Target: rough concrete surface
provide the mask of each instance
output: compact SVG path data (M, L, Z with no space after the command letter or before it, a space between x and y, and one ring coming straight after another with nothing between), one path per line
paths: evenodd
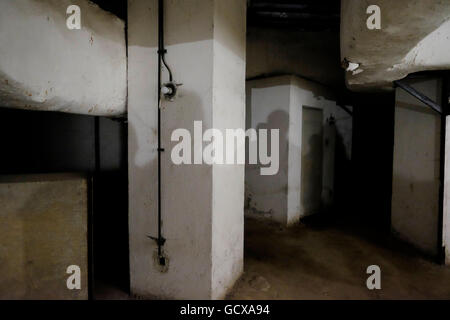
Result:
M294 74L318 81L331 86L338 87L343 86L343 71L340 66L339 55L340 46L338 34L331 32L300 32L293 30L271 28L249 27L247 34L247 69L246 74L247 78L251 78L266 75Z
M332 91L325 87L310 81L293 76L279 76L247 81L247 112L246 119L247 129L278 129L280 142L279 149L279 171L273 176L261 176L260 171L261 165L246 165L246 205L256 211L269 216L276 221L285 224L291 224L297 222L299 218L316 212L321 203L326 206L333 202L334 178L335 140L338 135L343 139L350 158L352 130L352 121L341 108L337 106ZM304 108L313 108L320 112L320 122L315 124L315 129L320 133L309 135L306 139L307 144L303 145L302 141ZM307 177L301 169L314 169L315 175L309 182L315 181L314 187L310 183L302 186L302 179ZM330 131L329 118L335 118L336 125ZM301 164L304 159L307 165Z
M393 167L392 200L391 222L393 231L401 238L431 255L437 255L437 239L439 221L440 156L441 128L441 118L439 114L397 87L396 92ZM416 79L408 80L409 84L435 101L439 104L441 103L441 85L438 79Z
M357 226L352 226L346 223L325 225L322 223L298 224L290 228L286 228L275 222L250 214L245 221L245 256L244 273L225 299L232 300L253 300L284 299L288 300L333 299L450 299L450 268L439 265L421 256L409 246L390 237L382 238L377 232L364 230ZM141 298L136 296L131 296L113 287L102 285L97 287L96 298L101 300L105 299L124 300ZM375 264L381 267L381 290L369 291L366 286L367 274L367 267Z
M359 64L357 69L346 73L347 77L347 85L353 90L384 89L392 88L392 81L401 79L411 73L428 70L445 70L450 68L450 57L448 53L450 46L450 2L438 0L343 0L341 12L341 61L349 62ZM365 12L370 5L379 5L381 12L381 30L368 30L366 23L370 15Z
M225 165L189 164L175 165L171 158L171 151L178 141L170 141L175 129L186 129L194 136L194 121L202 121L203 129L245 128L245 0L185 0L167 1L165 8L167 61L173 72L174 80L183 84L176 99L171 102L163 100L161 104L162 145L166 150L162 155L162 232L165 239L164 252L169 262L163 273L156 260L157 244L147 236L157 236L158 227L157 128L158 93L153 89L157 87L158 66L157 43L157 0L134 0L128 2L129 33L129 175L130 206L129 211L131 289L134 294L146 297L205 299L221 298L239 276L243 268L243 218L244 196L244 165ZM203 145L193 147L201 156ZM164 68L163 73L165 82L168 74Z
M300 225L287 229L281 227L275 223L259 219L247 219L245 238L245 273L228 297L230 299L397 299L450 299L450 268L438 265L419 256L402 244L389 239L375 240L369 236L362 237L350 229L328 226L310 226ZM369 291L366 286L367 275L366 268L375 264L381 267L381 290Z
M85 177L78 175L53 175L40 175L4 176L0 177L0 299L24 299L63 300L67 299L84 300L88 298L87 223L87 183ZM81 290L69 290L65 284L69 275L65 272L70 265L78 265L81 270Z
M22 0L18 1L0 1L0 98L4 107L65 112L103 116L117 116L126 113L127 69L124 22L112 14L103 10L88 0ZM65 14L69 5L79 5L81 12L81 30L69 30L65 23L70 14Z

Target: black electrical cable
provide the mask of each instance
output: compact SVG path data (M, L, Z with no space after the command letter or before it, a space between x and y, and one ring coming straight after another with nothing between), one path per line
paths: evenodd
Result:
M170 82L174 81L173 80L173 77L171 69L168 65L165 59L165 55L167 52L166 48L165 50L164 33L164 0L159 0L158 4L158 8L159 36L159 45L158 52L160 60L159 70L161 70L162 64L161 66L161 61L162 63L168 71L169 75ZM161 85L161 73L159 73L159 81Z
M165 58L165 54L166 52L164 51L161 57L161 59L164 65L168 71L169 74L169 78L170 82L173 82L173 77L172 72L170 68L166 62Z
M148 236L149 238L156 241L158 246L158 257L160 265L164 266L166 263L165 257L163 255L163 247L166 240L162 234L162 202L161 204L162 196L162 154L165 150L162 146L161 131L162 133L161 124L161 93L163 84L162 83L162 67L165 66L168 71L170 82L173 81L172 71L165 61L165 55L167 51L164 44L164 0L158 0L158 86L157 90L158 100L158 108L157 112L158 124L158 199L157 209L158 221L157 225L158 231L157 237Z
M161 106L160 108L161 100L161 86L162 88L161 73L162 63L164 63L165 48L164 47L164 0L159 0L158 5L158 32L159 36L158 55L159 56L158 63L158 234L157 238L158 252L159 263L162 265L166 264L162 255L162 248L165 242L165 241L162 235L162 227L161 188L162 175L161 174L161 156L163 151L161 137Z

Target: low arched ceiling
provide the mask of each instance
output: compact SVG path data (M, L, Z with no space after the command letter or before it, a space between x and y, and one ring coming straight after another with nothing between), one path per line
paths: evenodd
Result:
M450 69L450 1L444 0L342 0L341 17L341 57L344 67L348 69L346 76L347 86L353 90L360 90L387 89L392 88L392 81L401 79L414 72L430 70L443 70ZM366 23L370 15L365 12L370 5L377 5L381 11L381 29L369 30Z
M112 14L101 9L90 1L84 0L22 0L18 1L0 1L0 106L4 107L39 110L56 111L104 116L118 116L126 113L127 81L127 67L124 22ZM78 5L81 9L81 30L70 30L66 25L66 21L69 16L66 12L68 7L73 4Z

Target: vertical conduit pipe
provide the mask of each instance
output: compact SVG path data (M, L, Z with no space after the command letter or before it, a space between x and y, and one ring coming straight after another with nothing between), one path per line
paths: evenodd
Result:
M442 78L442 99L441 103L442 107L441 122L440 151L440 178L439 201L438 229L437 235L438 257L438 263L445 264L445 251L443 235L444 235L444 205L445 193L444 195L445 187L445 176L446 172L445 168L446 148L446 130L447 132L446 123L447 117L449 113L449 98L450 90L449 75L447 71Z
M161 68L162 70L162 65L166 51L164 47L164 0L158 0L158 89L158 136L158 233L157 237L158 253L159 265L165 265L165 259L162 252L163 247L165 240L162 235L162 210L161 199L162 199L161 192L162 194L161 186L162 180L161 167L162 153L165 150L162 148L161 131L161 101L162 75Z

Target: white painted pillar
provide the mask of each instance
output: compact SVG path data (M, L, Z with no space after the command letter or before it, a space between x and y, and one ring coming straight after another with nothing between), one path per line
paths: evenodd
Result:
M302 119L301 104L291 104L293 93L292 76L283 76L264 79L260 79L247 82L248 116L248 129L252 128L257 130L264 129L279 129L279 171L274 175L261 175L261 167L267 167L262 165L247 165L245 175L247 203L252 212L256 212L284 225L288 225L289 213L293 216L300 214L300 187L301 179L300 175L301 161L301 123ZM297 162L293 169L288 165L293 162ZM294 139L288 140L291 134ZM266 134L270 137L270 131Z
M443 215L443 241L442 241L445 251L445 264L450 266L450 155L450 134L449 130L450 126L450 116L446 116L446 126L445 149L445 167L444 172L445 176L444 178Z
M444 164L443 195L442 199L443 203L442 222L442 242L444 258L446 265L450 265L450 125L450 116L448 116L448 112L450 101L450 94L449 90L448 76L446 80L445 77L442 82L442 90L447 94L442 96L442 108L444 112L445 117L445 121L440 122L445 125L444 131L445 129L444 156Z
M246 171L246 200L250 210L258 214L262 214L284 225L293 225L303 217L320 212L323 204L332 205L332 199L334 175L334 159L330 165L330 154L334 155L334 145L335 133L328 130L322 130L325 125L324 120L337 113L338 109L331 94L321 86L294 76L282 76L250 81L247 84L247 113L250 118L247 123L251 128L260 129L278 129L280 138L279 159L280 166L277 174L270 176L261 176L259 165L248 165ZM317 124L309 124L306 137L306 145L303 138L305 121L304 113L317 111L321 117ZM320 166L321 176L316 176L316 166ZM322 149L321 156L316 152L318 148ZM327 140L326 146L321 145Z
M430 108L398 87L396 91L396 98L393 164L393 174L391 216L391 228L397 236L429 255L437 255L438 243L440 171L441 116ZM427 79L425 80L409 80L409 84L441 105L441 87L439 79Z
M203 129L245 128L245 52L246 0L187 0L165 1L165 43L167 51L166 59L172 70L176 81L182 83L178 97L172 102L162 101L162 140L165 151L162 157L162 230L165 240L164 253L168 260L167 267L163 268L157 262L157 244L147 236L157 236L157 129L158 16L157 0L133 0L128 3L129 24L128 28L129 54L129 167L130 208L129 215L131 289L134 294L146 297L189 299L210 299L223 298L243 270L243 233L244 165L174 165L171 159L171 150L178 142L170 142L172 132L179 128L186 128L194 136L194 121L203 121Z

